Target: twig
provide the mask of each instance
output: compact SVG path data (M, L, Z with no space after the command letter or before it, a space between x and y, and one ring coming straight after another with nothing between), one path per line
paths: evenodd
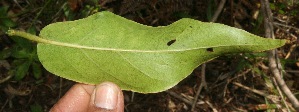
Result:
M24 8L19 4L17 0L13 0L18 7L23 11L24 11Z
M205 63L202 65L201 76L202 74L201 79L201 83L202 87L204 87L207 91L207 84L205 79L205 75L206 63ZM197 98L198 98L198 97L197 96Z
M52 15L52 20L53 20L58 16L60 12L62 12L64 8L65 8L68 3L66 2L65 2L56 13L53 17Z
M26 96L30 94L32 91L32 89L27 89L29 88L23 89L18 89L14 88L10 85L8 84L6 88L4 88L4 90L7 94L12 95L22 96Z
M133 102L134 100L135 92L132 92L130 102Z
M203 88L207 89L207 83L206 85L205 75L206 63L204 63L203 65L202 63L201 70L201 77L202 75L201 79L201 83L197 90L196 94L194 98L192 106L191 111L195 111L194 110L196 106L199 95L201 92Z
M9 101L8 97L5 102L2 107L1 106L0 112L4 112L3 111L5 107Z
M279 66L281 66L277 57L276 50L272 50L268 52L269 66L272 73L275 79L279 86L286 96L289 99L296 111L299 111L299 103L295 96L294 96L290 90L286 85L285 81L282 79L281 75L281 71L279 70ZM261 3L264 17L265 27L265 37L270 38L276 38L274 37L273 26L273 20L272 13L269 6L269 1L267 0L261 0Z
M2 79L0 79L0 84L8 80L13 77L13 74L11 74Z
M265 70L268 70L270 68L267 66L263 63L259 63L258 66Z
M51 1L51 0L47 1L46 3L36 15L34 19L32 21L31 25L29 26L31 26L36 23L37 20L46 7L48 6Z
M237 82L233 82L233 84L237 86L250 91L257 94L267 98L268 99L272 100L275 104L276 103L278 102L278 98L273 95L270 95L263 92L262 91L247 87L247 86L242 85L242 84Z
M285 55L285 59L288 59L289 58L291 54L297 46L298 45L294 44L290 47L290 49L286 56Z
M208 101L204 101L208 106L209 104L209 106L213 111L214 112L218 112L216 108Z
M167 93L176 98L188 104L188 105L192 105L192 102L185 98L184 98L176 93L171 91L166 91Z
M282 92L278 86L276 81L275 78L272 77L273 82L276 87L278 87L277 90L279 94L282 98L281 98L284 104L288 110L290 112L290 108L288 106L282 93Z
M218 7L213 16L211 20L209 21L214 22L215 22L220 14L225 4L226 0L221 0Z
M274 25L280 26L288 28L291 28L299 31L299 28L298 28L284 24L282 24L277 22L273 22Z
M285 70L285 72L293 73L298 74L299 72L299 70Z
M205 75L206 63L204 63L203 65L202 63L201 76L202 78L200 86L198 88L195 96L194 99L191 109L191 111L195 111L194 110L196 106L199 95L203 87L206 89L207 89L207 85L205 79ZM211 22L215 22L218 18L220 14L223 9L224 6L226 2L226 0L221 0L216 11L215 12L211 20L209 21Z
M58 99L62 98L61 97L62 91L62 86L63 80L60 76L59 85L59 92Z

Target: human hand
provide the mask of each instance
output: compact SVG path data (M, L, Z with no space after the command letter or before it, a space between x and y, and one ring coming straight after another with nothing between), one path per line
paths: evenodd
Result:
M75 84L51 109L50 112L123 112L124 110L124 101L123 94L120 88L116 85L110 82L105 82L95 86L93 85L79 84Z

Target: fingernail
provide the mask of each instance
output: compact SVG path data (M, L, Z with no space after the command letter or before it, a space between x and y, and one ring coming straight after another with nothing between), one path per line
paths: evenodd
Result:
M96 87L96 89L94 91L94 105L99 108L108 109L106 110L111 110L115 109L117 104L119 91L118 90L115 86L109 83L104 83Z

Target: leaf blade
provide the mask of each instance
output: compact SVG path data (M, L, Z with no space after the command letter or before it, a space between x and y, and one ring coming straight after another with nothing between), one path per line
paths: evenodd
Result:
M190 19L182 19L168 26L158 27L151 27L139 24L108 12L101 12L87 18L75 21L51 24L46 27L42 30L40 36L50 43L38 43L38 55L41 62L46 69L51 72L62 77L79 82L93 84L97 84L104 81L111 81L119 85L122 89L145 93L158 92L171 88L191 73L200 64L215 58L222 54L238 52L250 52L267 50L281 46L286 42L283 40L273 40L261 38L242 30L219 24L213 23L205 23ZM168 42L175 40L170 46Z

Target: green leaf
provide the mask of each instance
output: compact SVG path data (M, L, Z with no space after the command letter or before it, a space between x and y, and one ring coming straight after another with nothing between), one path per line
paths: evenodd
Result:
M4 25L7 27L14 27L18 24L16 23L10 19L8 18L2 18L1 21L3 24Z
M59 76L79 82L91 84L98 84L104 81L110 81L116 83L124 90L128 90L145 93L150 93L163 91L172 87L191 73L196 67L205 62L227 53L246 52L262 51L276 48L284 45L285 40L278 40L266 39L249 33L245 31L224 25L215 23L206 23L191 19L182 19L168 26L155 27L145 26L116 15L110 12L101 12L80 20L66 22L56 23L46 26L40 33L41 38L22 32L12 30L7 33L10 35L18 35L39 42L37 48L39 59L45 68L49 71Z
M41 105L37 103L33 103L35 104L30 105L30 112L43 112L43 109Z
M29 51L21 47L17 46L13 46L12 51L12 52L11 56L15 58L21 59L22 58L29 58L30 52L27 52Z
M7 27L15 27L17 24L9 18L7 14L8 10L9 7L7 6L2 6L4 7L0 7L0 26L2 24Z
M9 7L7 6L1 6L0 9L0 35L4 32L6 32L9 28L14 27L18 24L16 23L11 19L9 18L7 14L8 10Z
M4 6L0 7L0 18L8 17L7 16L7 12L9 7L7 6Z
M28 50L26 51L31 52L34 48L34 47L33 43L26 39L18 37L19 36L14 36L13 38L12 36L12 40L16 43L16 45L22 48L24 48L24 50Z
M26 32L31 33L29 34L34 34L35 36L36 32L36 28L33 26L32 26L28 28Z
M26 75L28 71L31 64L31 61L24 61L24 62L16 67L15 74L15 78L16 80L20 80L24 78Z
M39 79L41 77L42 73L42 69L40 64L35 62L33 62L32 65L33 74L36 79Z

